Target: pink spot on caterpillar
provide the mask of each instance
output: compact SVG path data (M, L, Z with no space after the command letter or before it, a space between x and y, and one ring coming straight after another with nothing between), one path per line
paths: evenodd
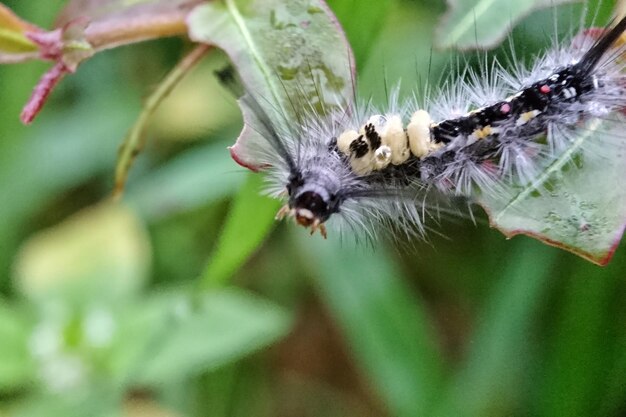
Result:
M551 92L551 88L547 85L542 85L540 88L540 92L544 94L547 94Z
M511 107L508 103L504 103L500 108L500 110L502 114L506 114L510 112L511 111Z
M495 175L496 174L500 171L499 167L494 161L490 160L483 160L480 165L485 171Z

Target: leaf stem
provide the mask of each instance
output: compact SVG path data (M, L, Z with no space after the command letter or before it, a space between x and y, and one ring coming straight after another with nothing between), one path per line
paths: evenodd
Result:
M123 193L130 169L136 157L144 147L146 142L145 129L150 118L154 113L160 104L171 92L191 69L213 48L210 45L200 44L187 55L165 78L157 88L148 98L140 115L122 144L120 148L115 173L115 187L113 193L114 198L119 198Z
M172 16L156 16L151 19L144 19L133 22L122 21L113 23L109 21L95 22L88 26L85 32L85 38L92 45L95 50L99 51L116 47L122 45L150 39L181 35L186 35L187 29L183 16L176 15Z

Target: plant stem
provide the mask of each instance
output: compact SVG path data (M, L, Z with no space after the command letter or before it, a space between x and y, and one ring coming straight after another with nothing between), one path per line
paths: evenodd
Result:
M158 16L147 18L137 19L135 22L121 21L113 23L109 21L95 22L88 26L85 31L86 40L98 51L109 49L122 45L138 42L150 39L182 35L186 35L187 29L184 19L185 15Z
M157 88L148 98L145 103L142 111L120 148L115 174L115 186L113 194L113 198L119 198L123 193L129 171L134 160L144 147L146 142L145 129L150 118L154 113L160 104L170 93L190 70L211 50L212 46L204 44L200 44L189 53L165 78Z

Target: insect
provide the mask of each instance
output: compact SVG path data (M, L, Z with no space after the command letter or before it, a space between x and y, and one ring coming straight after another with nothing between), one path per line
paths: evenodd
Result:
M395 105L393 111L381 113L369 106L357 111L350 105L324 118L311 117L287 128L275 124L256 100L249 94L242 99L255 115L258 131L272 147L264 152L272 190L286 198L286 203L277 214L277 219L293 218L297 224L327 237L326 223L336 218L357 229L366 229L370 223L386 222L406 230L424 232L424 196L434 192L444 196L474 199L481 193L497 194L501 184L516 181L532 181L538 168L559 156L575 138L584 123L609 117L619 117L626 104L626 77L623 72L625 47L622 36L626 28L626 17L597 33L585 33L541 56L531 69L511 74L496 66L486 79L495 81L486 88L493 93L487 96L477 96L473 86L460 79L447 91L455 96L444 96L431 102L431 108L420 108L413 102ZM466 111L452 112L446 102L465 102Z

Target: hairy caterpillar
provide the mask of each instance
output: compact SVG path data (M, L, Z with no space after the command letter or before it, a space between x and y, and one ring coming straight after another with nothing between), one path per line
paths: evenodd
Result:
M255 161L267 168L271 191L277 196L285 196L286 202L276 218L293 217L298 224L326 236L326 223L346 223L354 229L370 234L372 224L384 222L410 233L424 231L424 218L431 215L424 202L432 193L446 198L463 197L475 202L485 195L497 196L513 184L534 183L542 168L567 155L573 144L600 121L609 120L620 129L624 126L622 112L626 104L626 81L624 77L624 45L622 36L626 27L625 18L604 29L589 30L555 47L537 59L530 69L517 68L512 74L495 64L484 74L469 73L470 82L463 79L450 80L440 96L418 105L417 100L401 103L393 93L390 108L382 112L368 104L360 107L353 100L327 115L321 117L315 103L292 100L289 104L304 115L296 121L277 122L250 92L242 98L243 107L249 109L249 125L266 140L256 147ZM585 140L594 143L593 134Z

